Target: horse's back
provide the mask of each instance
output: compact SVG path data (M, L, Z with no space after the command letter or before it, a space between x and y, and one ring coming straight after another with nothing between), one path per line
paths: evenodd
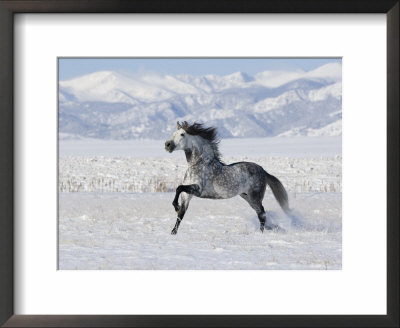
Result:
M251 162L237 162L225 166L231 168L232 168L240 174L245 175L250 177L254 177L259 179L263 179L266 175L266 171L259 165L255 163Z
M253 191L258 191L265 190L266 184L266 173L264 169L256 163L248 162L239 162L226 165L224 165L214 179L214 188L222 193L227 194L232 197L236 195Z

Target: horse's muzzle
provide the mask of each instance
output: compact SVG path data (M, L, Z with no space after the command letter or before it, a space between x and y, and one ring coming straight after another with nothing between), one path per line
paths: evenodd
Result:
M173 149L174 151L175 145L173 142L174 141L166 141L165 144L165 150L171 153L172 153Z

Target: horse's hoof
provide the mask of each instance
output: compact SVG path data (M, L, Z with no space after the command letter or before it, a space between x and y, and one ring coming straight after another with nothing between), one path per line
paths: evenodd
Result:
M265 232L264 231L264 226L261 226L260 229L261 233Z
M171 235L176 235L177 234L177 230L175 229L174 228L171 232Z

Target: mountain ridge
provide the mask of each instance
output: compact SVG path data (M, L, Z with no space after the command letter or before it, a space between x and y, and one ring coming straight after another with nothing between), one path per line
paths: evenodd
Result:
M299 71L287 72L265 71L252 76L242 72L238 72L224 76L214 75L195 76L186 74L177 76L146 73L131 75L110 71L96 72L65 81L59 81L59 132L75 138L87 137L106 139L130 139L141 138L158 139L168 137L175 128L177 120L198 121L217 126L221 137L260 137L294 135L341 135L341 108L342 104L341 65L336 63L322 66L310 72Z

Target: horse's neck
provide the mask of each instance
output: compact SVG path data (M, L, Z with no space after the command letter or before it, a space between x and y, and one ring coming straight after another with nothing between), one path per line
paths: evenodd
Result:
M192 162L193 158L192 159L193 153L191 149L186 149L184 150L185 152L186 159L188 163L189 165Z
M185 150L186 159L189 166L193 166L206 162L206 161L196 148L193 149Z
M210 144L203 142L199 142L197 141L193 142L193 147L190 149L185 150L186 159L188 163L189 167L200 163L204 163L206 164L211 161L215 158L214 151L211 146Z

